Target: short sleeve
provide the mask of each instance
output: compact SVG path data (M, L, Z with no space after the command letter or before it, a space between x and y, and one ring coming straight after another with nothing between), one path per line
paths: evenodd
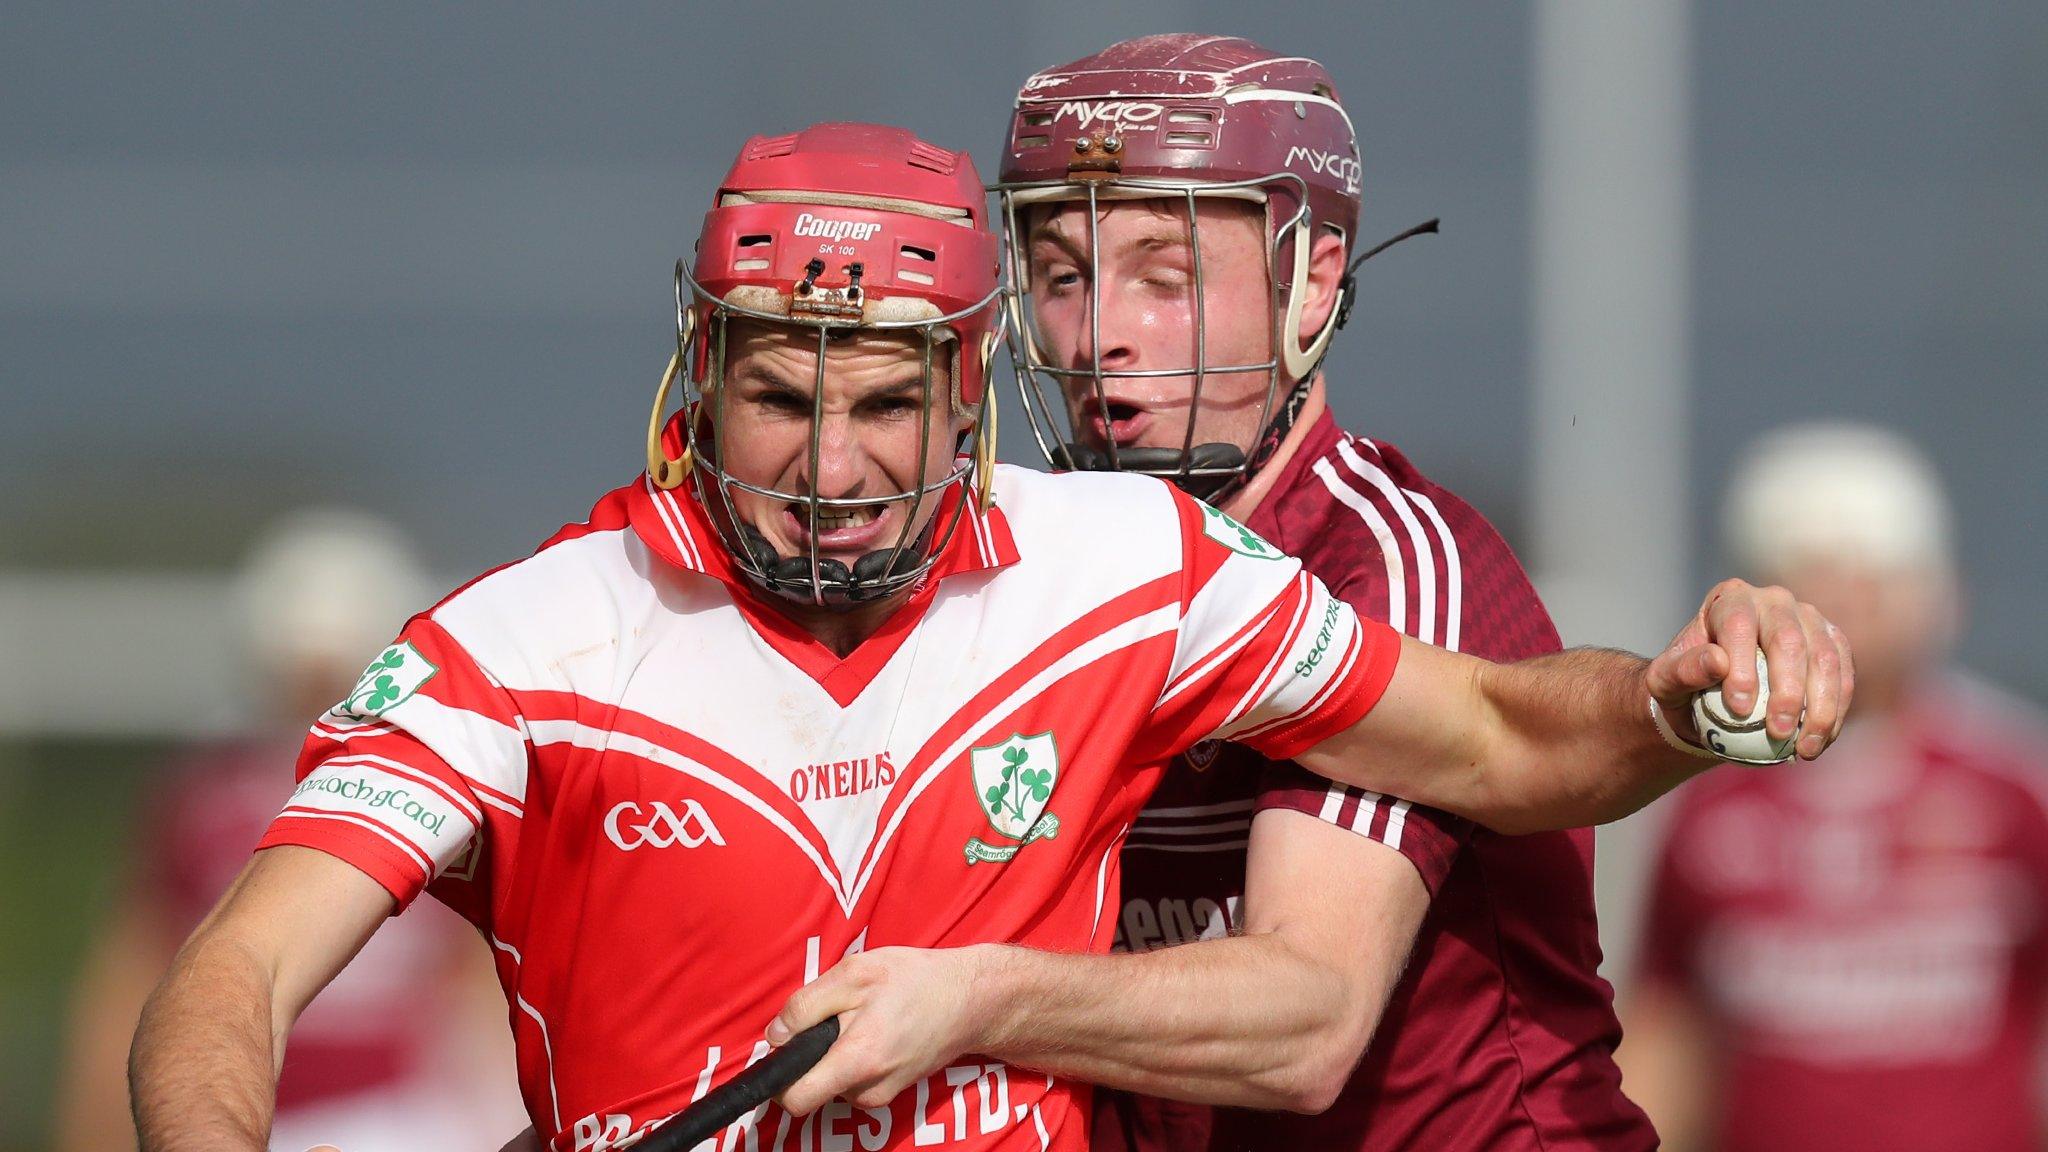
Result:
M350 863L383 885L405 907L436 877L473 869L487 837L508 832L522 813L527 757L524 729L509 697L444 629L424 615L411 621L397 640L374 659L349 696L314 723L297 762L295 790L258 845L259 849L289 844L319 849Z
M1221 512L1175 491L1175 510L1181 520L1183 551L1180 615L1171 670L1155 706L1144 752L1171 756L1207 738L1243 743L1271 759L1291 759L1359 721L1376 704L1391 678L1399 650L1399 636L1384 625L1363 619L1294 560Z
M1384 845L1405 857L1416 869L1433 898L1453 868L1457 855L1474 827L1464 819L1401 799L1334 782L1292 762L1268 764L1261 777L1255 810L1282 809L1301 812Z

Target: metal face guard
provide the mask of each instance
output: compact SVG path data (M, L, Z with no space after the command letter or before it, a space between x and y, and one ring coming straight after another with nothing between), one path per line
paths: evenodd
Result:
M676 267L677 348L658 393L649 431L649 474L657 484L671 488L689 476L736 566L752 581L777 596L820 607L844 609L886 597L921 581L942 556L972 498L986 506L994 461L994 406L986 389L973 411L977 427L973 451L956 453L954 466L936 479L928 474L934 404L943 402L947 413L959 412L958 379L945 396L935 390L932 371L935 352L954 340L950 325L999 304L1000 288L961 312L913 320L865 320L858 265L848 267L848 284L832 289L815 283L826 270L818 260L790 294L788 315L713 298L680 260ZM817 492L793 493L742 481L725 470L722 442L728 326L734 317L815 332L816 358L809 440L809 474L816 477L821 457L827 353L832 336L857 330L910 331L921 336L921 420L916 481L903 492L856 498L822 498ZM905 504L904 525L890 546L861 556L850 565L819 555L819 521L827 513ZM798 556L779 556L761 533L739 518L734 490L803 506L809 547ZM667 389L678 376L683 380L685 452L679 459L668 459L659 442ZM952 508L918 529L918 512L928 500L958 489ZM982 349L960 349L961 357L989 354L999 336L993 333Z
M1216 499L1243 482L1262 462L1277 417L1299 406L1295 396L1281 396L1282 370L1300 392L1319 365L1336 325L1327 323L1306 349L1301 346L1299 331L1312 236L1303 180L1289 173L1231 182L1186 182L1090 173L1090 179L997 185L1005 234L1005 271L1010 287L1012 365L1036 443L1055 468L1132 471L1160 476L1205 499ZM1108 370L1101 365L1098 213L1102 202L1124 199L1170 199L1186 203L1194 298L1195 363L1190 367ZM1221 365L1208 363L1198 201L1203 196L1258 201L1266 206L1268 239L1266 262L1271 293L1272 356L1255 364ZM1064 367L1050 361L1040 348L1029 293L1028 255L1022 225L1023 210L1054 201L1088 205L1089 316L1092 357L1087 368ZM1105 426L1110 422L1105 379L1193 377L1187 428L1180 448L1119 449L1113 440L1099 448L1082 442L1064 399L1071 381L1086 380ZM1266 373L1266 392L1258 422L1260 431L1252 444L1196 443L1194 438L1204 386L1210 374ZM1273 222L1271 185L1291 185L1290 200L1300 207L1284 221ZM1291 276L1283 281L1279 274L1281 244L1292 242ZM1057 391L1057 404L1042 389L1048 379Z

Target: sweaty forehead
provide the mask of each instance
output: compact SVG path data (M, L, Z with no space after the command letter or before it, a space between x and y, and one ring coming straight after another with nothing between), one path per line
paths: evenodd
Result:
M816 372L819 343L816 329L751 321L734 321L729 334L726 360L727 372L734 377L762 376L793 386L808 387ZM829 379L872 385L891 384L920 377L924 353L924 336L914 331L857 330L831 336L825 343ZM947 376L947 342L934 345L932 361L935 379L943 381Z
M1099 201L1094 218L1104 237L1142 241L1152 239L1185 241L1188 234L1188 202L1177 197L1152 197L1137 199ZM1086 201L1061 201L1030 206L1024 215L1024 232L1030 239L1085 244L1090 211ZM1241 200L1207 196L1195 198L1198 223L1205 229L1205 241L1210 231L1233 234L1242 232L1255 237L1263 224L1263 210L1259 205Z
M820 346L818 330L810 327L741 320L732 322L728 337L729 360L735 364L744 359L768 359L791 362L814 363ZM886 360L901 358L917 359L923 337L908 331L853 330L832 335L823 342L829 359L834 361L850 358Z

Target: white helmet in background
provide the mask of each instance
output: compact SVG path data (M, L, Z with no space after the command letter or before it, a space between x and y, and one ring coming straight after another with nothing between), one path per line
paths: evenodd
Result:
M311 509L290 514L266 528L247 554L238 582L237 596L251 671L264 687L281 688L283 678L317 675L334 679L337 700L371 657L396 634L410 616L428 606L429 582L408 539L391 523L364 513L338 509Z
M1815 423L1786 427L1765 435L1737 466L1724 508L1726 540L1740 569L1764 579L1777 579L1809 562L1848 564L1864 570L1948 573L1953 566L1950 508L1938 475L1927 455L1901 435L1878 427L1846 423Z

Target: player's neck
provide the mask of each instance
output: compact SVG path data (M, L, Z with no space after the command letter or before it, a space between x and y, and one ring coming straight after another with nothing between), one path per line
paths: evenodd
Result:
M1277 450L1244 487L1223 502L1220 510L1240 521L1247 520L1259 507L1271 492L1281 475L1325 410L1326 396L1324 378L1319 370L1310 385L1309 394L1288 433Z
M847 610L836 610L807 605L785 604L783 610L818 641L841 658L845 658L882 627L890 617L907 605L914 592L907 589L885 600Z

